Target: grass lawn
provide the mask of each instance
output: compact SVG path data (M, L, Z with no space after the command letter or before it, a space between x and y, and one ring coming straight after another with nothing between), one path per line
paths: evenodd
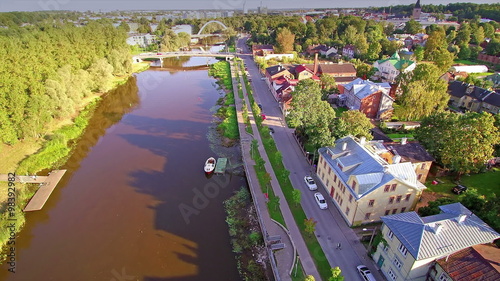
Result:
M494 192L498 196L500 193L500 168L494 168L489 171L484 173L474 174L469 176L465 175L460 178L460 183L467 186L467 187L476 189L478 193L490 198ZM441 182L436 185L430 184L435 178L429 177L426 183L427 188L428 186L428 191L439 193L447 196L456 197L456 195L450 191L457 184L454 176L438 177L437 179Z
M458 64L471 65L475 65L479 63L477 62L476 62L468 60L454 60L454 63Z
M393 133L391 134L387 134L388 138L389 137L395 141L400 141L398 140L394 140L396 139L400 139L404 137L407 137L408 140L414 140L414 138L412 134Z

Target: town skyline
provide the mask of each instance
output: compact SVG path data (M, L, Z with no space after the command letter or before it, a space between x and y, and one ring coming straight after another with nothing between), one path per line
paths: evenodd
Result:
M270 9L286 9L337 8L361 8L404 5L414 4L417 0L392 0L386 1L380 0L368 1L370 0L336 1L316 0L304 2L305 1L289 0L284 7L283 2L275 0L214 0L210 1L190 0L178 1L180 0L148 1L121 1L117 0L95 1L73 0L30 0L12 1L2 0L0 3L0 12L25 11L69 10L70 11L100 11L105 12L119 10L231 10L256 9L261 6ZM423 0L421 4L445 5L451 3L461 3L472 2L478 4L492 4L497 2L493 0L467 1L455 1L443 0L427 1Z

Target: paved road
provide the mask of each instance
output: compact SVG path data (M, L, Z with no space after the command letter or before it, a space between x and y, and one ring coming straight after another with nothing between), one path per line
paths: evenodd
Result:
M312 169L292 134L293 130L286 127L278 104L270 92L266 82L260 79L262 77L251 55L241 55L248 69L249 75L252 79L252 85L255 98L258 103L262 104L263 112L267 117L264 123L275 130L274 138L278 148L282 152L284 165L290 172L290 179L294 187L302 191L302 206L307 216L317 221L315 234L332 268L339 265L345 280L362 280L356 269L357 265L364 264L370 269L378 280L385 280L378 271L373 261L367 256L365 247L360 242L355 232L349 228L331 201L327 200L330 207L326 210L320 210L313 198L313 192L308 190L303 180L304 175L311 174ZM249 50L245 44L246 38L241 38L238 42L238 47L242 48L243 52L248 54ZM324 188L319 184L319 180L315 178L318 185L318 189L326 198L330 198ZM337 242L342 244L342 250L335 250Z

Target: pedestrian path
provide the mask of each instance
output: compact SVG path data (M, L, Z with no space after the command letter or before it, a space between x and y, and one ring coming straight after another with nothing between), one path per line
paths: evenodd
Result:
M235 68L233 61L231 66L233 81L233 87L237 112L238 124L240 132L242 153L243 160L249 184L257 211L260 217L261 225L268 237L280 236L285 248L277 251L274 255L276 259L278 273L280 280L290 280L293 273L295 258L295 250L299 256L302 266L306 275L311 275L315 277L315 280L321 280L319 273L308 250L278 182L274 175L274 172L265 150L252 114L249 101L243 79L239 72L239 80L235 76L235 71L240 71ZM276 196L280 197L280 202L279 206L285 221L287 229L281 227L271 220L267 207L265 194L261 191L253 165L256 165L251 157L251 142L253 138L258 141L258 150L265 163L265 169L270 174L272 179L270 184ZM247 110L254 136L252 136L245 131L245 124L242 111ZM244 101L248 106L248 108L242 108L242 101L238 95L238 82L242 85ZM265 241L268 245L270 241Z

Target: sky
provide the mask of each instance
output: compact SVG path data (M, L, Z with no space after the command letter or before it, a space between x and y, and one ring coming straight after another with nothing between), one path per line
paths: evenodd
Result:
M261 5L270 9L314 8L339 8L400 5L408 5L416 2L416 0L352 0L348 1L342 0L265 0L192 0L0 0L0 12L19 11L67 10L80 11L93 10L91 11L136 10L186 10L203 9L242 10L244 5L249 9L254 9ZM421 5L430 4L444 4L460 2L487 3L498 3L498 0L471 0L467 1L453 0L421 0Z

